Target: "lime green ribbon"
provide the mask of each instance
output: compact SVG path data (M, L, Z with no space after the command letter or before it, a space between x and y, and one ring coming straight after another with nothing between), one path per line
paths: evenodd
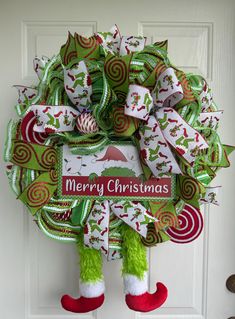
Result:
M13 140L12 150L12 154L10 160L14 164L22 169L26 169L25 174L26 174L26 181L30 180L32 170L36 172L37 171L42 174L37 175L32 178L30 183L26 183L26 186L18 197L30 210L33 215L41 208L50 201L50 199L54 193L57 188L57 172L55 167L57 162L56 149L51 146L44 146L36 144L28 143L24 141L20 140ZM19 179L16 176L14 183L16 185L17 178L21 183L20 175L22 174L22 170L18 172ZM27 174L30 174L30 176L27 177Z
M39 210L46 204L50 201L50 199L56 190L57 188L57 172L53 170L52 171L43 173L36 179L27 187L23 191L18 198L28 207L32 214L32 215L36 214L38 210Z
M95 36L91 36L90 38L86 38L76 33L75 33L73 37L71 33L70 32L66 43L61 47L60 52L61 59L63 64L67 65L77 58L84 59L93 59L98 60L100 57L100 48L99 44L96 39Z
M56 157L56 148L49 146L44 146L36 144L30 143L20 140L12 140L12 155L10 160L13 164L30 169L41 171L50 171L55 165L57 160Z

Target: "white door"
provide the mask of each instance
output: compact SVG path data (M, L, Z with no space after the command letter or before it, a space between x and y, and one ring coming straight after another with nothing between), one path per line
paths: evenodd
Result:
M204 210L205 226L204 234L192 244L178 245L166 243L152 249L149 254L151 290L158 279L162 281L169 287L169 298L163 307L149 314L141 314L130 311L125 305L120 272L121 261L103 263L107 289L105 305L96 312L83 315L68 314L60 307L59 298L64 293L69 293L75 296L78 290L78 272L76 251L73 245L61 244L45 237L37 228L32 218L24 210L20 202L15 199L7 184L3 162L1 167L0 234L1 260L0 265L0 319L63 319L67 318L106 319L156 318L175 319L226 319L235 316L235 295L226 290L225 279L235 272L235 243L234 232L235 226L234 203L234 168L235 164L233 155L233 166L219 174L216 182L223 185L221 196L221 206ZM32 60L35 55L51 55L58 52L59 46L65 42L68 30L88 36L97 30L102 31L108 30L115 22L124 34L144 34L150 41L169 39L169 56L176 65L184 70L202 74L207 78L213 90L215 101L225 112L220 133L225 143L230 144L234 143L235 92L234 88L235 26L235 2L231 0L197 1L121 0L117 1L107 0L94 1L70 0L66 1L52 0L42 1L28 0L0 0L0 72L1 142L4 143L6 124L14 115L14 106L18 93L11 87L14 83L27 85L36 80L32 66Z

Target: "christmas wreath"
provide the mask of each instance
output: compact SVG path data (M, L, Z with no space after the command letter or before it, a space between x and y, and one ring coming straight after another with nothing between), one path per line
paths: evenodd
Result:
M179 244L191 242L199 236L203 227L203 219L199 205L209 203L218 204L216 197L218 187L209 186L219 168L229 166L228 156L234 148L221 143L217 130L222 113L215 104L206 80L201 75L187 74L172 65L167 56L167 41L146 45L146 38L141 36L121 36L116 24L109 32L98 32L89 38L69 33L67 41L61 48L59 54L49 59L45 57L34 59L34 68L39 80L36 87L16 86L19 96L16 112L21 119L9 121L5 146L5 158L9 182L16 196L26 205L36 221L38 226L46 235L57 240L76 243L80 257L80 296L77 300L65 294L61 300L62 306L69 311L81 313L91 311L101 306L104 300L104 281L102 273L102 254L109 260L123 257L123 275L127 307L136 311L147 312L160 307L167 299L167 288L161 283L157 283L157 290L154 294L148 293L146 248L170 240Z

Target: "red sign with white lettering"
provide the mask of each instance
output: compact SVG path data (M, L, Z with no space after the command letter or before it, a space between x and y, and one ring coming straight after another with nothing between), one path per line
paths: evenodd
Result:
M120 198L131 197L136 198L136 197L145 199L150 197L154 199L159 197L162 198L168 198L172 197L172 181L170 177L158 179L153 178L144 183L138 178L130 177L100 177L96 178L94 182L90 181L88 176L62 176L62 195L66 196L72 196L107 197L115 197Z
M89 198L97 199L101 198L112 199L123 199L127 198L133 200L153 200L170 199L174 197L174 177L170 177L152 178L143 183L144 175L140 162L138 152L135 146L127 144L122 145L109 145L97 153L89 155L74 155L66 145L61 148L59 166L59 195L65 198L74 198L78 199Z

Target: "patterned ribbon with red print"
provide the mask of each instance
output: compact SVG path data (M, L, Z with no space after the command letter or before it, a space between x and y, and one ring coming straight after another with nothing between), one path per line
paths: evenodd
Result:
M139 140L139 145L141 157L148 166L154 176L161 177L170 173L181 174L181 170L170 148L170 145L175 152L189 164L192 166L199 152L209 146L201 134L188 124L178 113L173 107L183 99L183 90L181 85L175 74L173 68L167 68L157 79L155 88L152 93L146 88L136 85L130 85L125 107L125 114L140 119L144 120L141 125L137 137ZM218 113L213 116L213 124L216 117L220 118ZM153 109L152 115L149 114Z
M87 246L101 251L106 256L108 260L113 259L117 259L120 254L114 253L116 251L110 247L110 242L109 237L110 227L109 227L111 216L114 215L119 219L131 227L142 236L145 238L147 235L147 227L149 223L158 221L142 204L138 202L124 201L114 202L110 200L106 200L102 201L96 201L92 208L84 229L84 242Z

